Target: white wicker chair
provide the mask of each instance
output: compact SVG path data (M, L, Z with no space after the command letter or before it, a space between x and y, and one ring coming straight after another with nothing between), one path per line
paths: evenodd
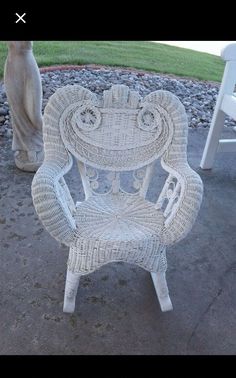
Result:
M116 261L122 261L136 264L150 272L153 280L162 311L172 310L172 306L165 277L167 267L166 256L166 247L179 241L189 232L196 218L202 200L202 183L198 174L188 166L186 153L188 125L184 108L176 96L167 91L154 91L141 100L137 92L129 90L126 85L114 85L99 98L88 90L78 85L73 85L58 89L51 97L45 109L43 130L44 138L45 160L35 175L32 184L32 195L35 208L44 226L55 239L70 247L69 253L63 312L73 312L80 276L90 273L105 264ZM75 204L63 177L72 167L72 155L77 158L86 200ZM168 177L156 203L151 202L145 199L151 178L154 162L160 157L163 168L169 173ZM133 171L133 190L125 191L122 185L122 177L128 172ZM104 184L103 191L99 184L101 176Z
M212 169L217 151L218 152L236 152L236 139L221 139L221 134L224 127L226 116L230 117L236 121L236 93L235 89L236 83L236 44L234 43L226 46L221 52L222 59L226 62L221 84L216 103L209 130L200 165L201 169Z

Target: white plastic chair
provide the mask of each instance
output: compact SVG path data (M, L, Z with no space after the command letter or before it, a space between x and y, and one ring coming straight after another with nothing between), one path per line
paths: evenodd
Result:
M155 91L141 99L137 92L129 90L126 85L113 85L110 90L104 91L102 99L81 86L75 85L58 89L50 99L45 109L43 130L45 154L45 160L34 177L32 185L32 195L35 208L43 224L53 237L70 248L68 262L64 302L64 312L73 312L80 277L93 271L110 262L121 261L135 264L150 271L162 311L172 310L172 306L165 277L167 267L166 256L166 247L179 241L189 232L196 218L202 198L202 183L198 174L191 169L187 162L187 135L188 129L186 113L178 98L166 91ZM85 194L85 200L75 204L63 177L72 166L72 154L77 160ZM146 195L152 175L155 160L160 157L162 166L169 174L156 203L147 200ZM132 173L131 178L132 187L127 187L127 172Z
M226 62L225 68L219 92L210 127L207 139L200 164L201 169L212 169L216 153L219 152L236 152L236 139L220 139L221 133L224 126L224 122L227 115L236 120L236 98L235 94L236 74L236 44L229 44L222 51L221 56Z

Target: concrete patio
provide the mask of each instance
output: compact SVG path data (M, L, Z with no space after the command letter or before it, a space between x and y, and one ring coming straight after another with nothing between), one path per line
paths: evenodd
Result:
M190 129L188 149L189 163L202 177L204 188L203 203L194 227L187 237L173 248L169 248L167 256L168 260L167 278L170 294L174 308L172 312L162 313L156 297L150 274L138 267L121 263L107 265L94 273L82 278L77 297L75 313L71 315L62 313L67 254L67 248L59 245L43 228L35 212L31 197L31 185L33 174L22 172L15 167L11 147L11 139L0 139L0 238L1 242L0 267L0 354L17 355L77 355L93 354L100 355L193 355L236 354L236 235L235 231L236 217L236 156L232 153L218 153L213 171L201 171L199 165L207 134L208 129ZM77 198L82 195L82 188L74 167L66 178L73 195ZM154 186L159 187L163 182L165 176L157 164ZM235 132L225 127L223 137L235 137ZM154 198L154 192L150 191L149 198Z

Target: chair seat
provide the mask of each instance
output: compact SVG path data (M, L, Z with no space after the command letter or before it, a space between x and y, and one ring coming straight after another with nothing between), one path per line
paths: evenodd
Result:
M118 194L109 194L89 197L91 198L77 205L75 217L78 237L74 244L71 248L68 262L71 271L83 273L90 272L111 261L124 261L137 264L150 271L158 269L157 268L160 251L164 249L160 242L160 237L164 222L164 217L162 211L154 208L154 204L136 195L120 193Z
M79 235L86 238L95 238L101 240L119 241L144 240L154 237L158 237L164 221L163 213L161 211L154 208L154 204L146 200L139 196L120 193L118 194L110 194L90 197L88 200L83 202L78 205L75 217Z

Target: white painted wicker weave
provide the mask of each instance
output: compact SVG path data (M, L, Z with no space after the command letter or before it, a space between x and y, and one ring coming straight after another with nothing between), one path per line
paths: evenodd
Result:
M126 85L114 85L99 98L88 90L78 85L73 85L58 89L50 99L45 109L43 130L44 138L45 158L44 162L34 177L32 185L33 202L39 217L45 227L53 237L70 248L68 262L64 304L64 312L74 312L75 300L80 276L91 272L109 262L122 261L136 264L145 269L150 270L162 311L172 310L165 274L167 268L166 255L166 247L177 242L186 236L195 221L202 199L202 183L198 174L191 169L187 162L187 118L184 108L177 97L167 91L158 90L141 99L137 92L130 90ZM63 177L72 166L72 154L77 159L85 194L85 201L75 204ZM146 195L150 182L155 161L159 156L163 167L169 174L156 203L147 200ZM132 172L132 187L127 191L124 187L127 172Z

